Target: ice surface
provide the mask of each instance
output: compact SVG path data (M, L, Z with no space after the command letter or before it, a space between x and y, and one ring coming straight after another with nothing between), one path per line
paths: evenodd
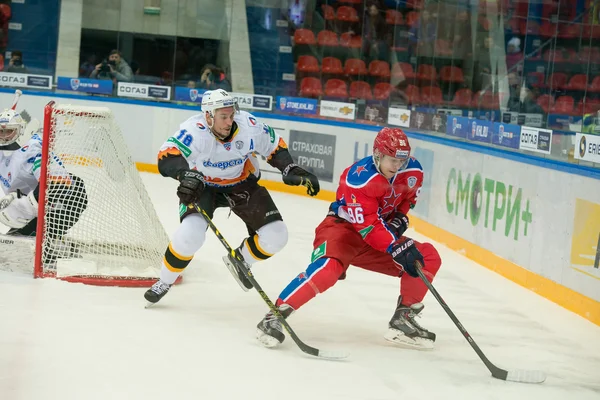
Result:
M279 349L264 349L254 338L255 326L268 309L255 291L242 292L220 260L225 251L209 231L206 243L188 267L183 284L175 288L153 309L144 309L143 289L93 287L47 279L39 281L18 273L0 273L0 400L184 399L326 399L330 400L493 399L600 399L600 328L439 245L444 263L434 284L489 358L502 369L542 369L549 377L542 385L528 385L494 380L433 297L426 297L422 325L437 333L436 349L426 352L398 348L382 339L398 295L399 282L395 279L351 268L346 279L305 306L288 321L306 343L324 349L350 351L350 358L342 362L325 361L303 355L288 338ZM254 268L256 278L274 299L289 280L306 268L311 252L314 229L327 211L326 202L279 193L272 193L290 230L290 242L280 254ZM178 210L174 182L149 173L143 177L168 233L178 226ZM219 210L214 221L232 245L237 245L247 231L234 214L228 219L226 210ZM416 239L425 240L424 236L413 234Z

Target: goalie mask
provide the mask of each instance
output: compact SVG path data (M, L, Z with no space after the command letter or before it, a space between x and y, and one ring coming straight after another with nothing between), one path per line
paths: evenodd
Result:
M17 140L23 132L26 126L26 123L19 113L12 109L5 109L0 115L0 146L6 146L11 144L17 141Z

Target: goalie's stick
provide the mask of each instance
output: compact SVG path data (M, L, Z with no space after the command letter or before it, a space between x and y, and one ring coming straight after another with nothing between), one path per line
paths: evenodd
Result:
M268 306L270 310L282 325L295 343L304 353L314 356L327 359L336 360L347 358L350 354L339 351L325 351L310 346L303 342L297 335L281 314L279 310L260 286L249 269L245 267L243 261L219 231L205 211L195 203L190 206L203 216L209 226L235 262L240 270L243 271L246 277L257 291Z
M525 383L541 383L545 381L546 377L545 373L541 371L531 370L514 370L508 371L495 366L485 355L468 332L455 315L434 287L432 283L427 279L422 269L422 264L417 261L417 273L426 286L442 307L483 362L489 370L494 378L510 381Z

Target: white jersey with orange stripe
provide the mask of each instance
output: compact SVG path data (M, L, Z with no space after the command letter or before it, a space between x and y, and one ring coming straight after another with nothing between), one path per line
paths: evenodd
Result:
M20 190L23 194L27 194L36 188L40 179L42 152L42 138L35 133L28 142L20 149L8 151L0 151L0 186L5 195ZM69 175L58 157L53 156L53 161L50 165L50 176L56 176L65 179L69 179Z
M259 175L258 162L255 154L261 155L268 158L279 148L287 148L286 142L269 126L261 122L249 112L240 111L234 115L234 121L237 127L231 138L227 141L218 140L211 132L206 121L204 114L198 114L191 117L181 124L178 131L167 140L160 149L158 157L160 159L167 155L182 155L188 162L190 169L196 169L204 174L208 185L221 187L235 185L245 180L252 174Z

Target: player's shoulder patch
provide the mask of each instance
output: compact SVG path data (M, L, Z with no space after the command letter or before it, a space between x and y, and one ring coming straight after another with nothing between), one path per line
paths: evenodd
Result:
M350 167L347 174L346 181L349 186L357 188L364 186L375 177L379 175L379 173L376 168L372 157L370 156L358 161L351 166Z
M208 131L208 125L205 119L203 114L198 114L189 118L183 122L180 126L180 130L186 130L191 133L196 132Z
M408 170L418 170L422 171L422 167L420 163L416 158L412 157L411 157L408 164L406 168Z
M242 126L246 126L250 128L259 128L259 124L260 124L257 118L250 113L245 111L239 111L239 112L234 119L236 119L238 123L238 125Z

